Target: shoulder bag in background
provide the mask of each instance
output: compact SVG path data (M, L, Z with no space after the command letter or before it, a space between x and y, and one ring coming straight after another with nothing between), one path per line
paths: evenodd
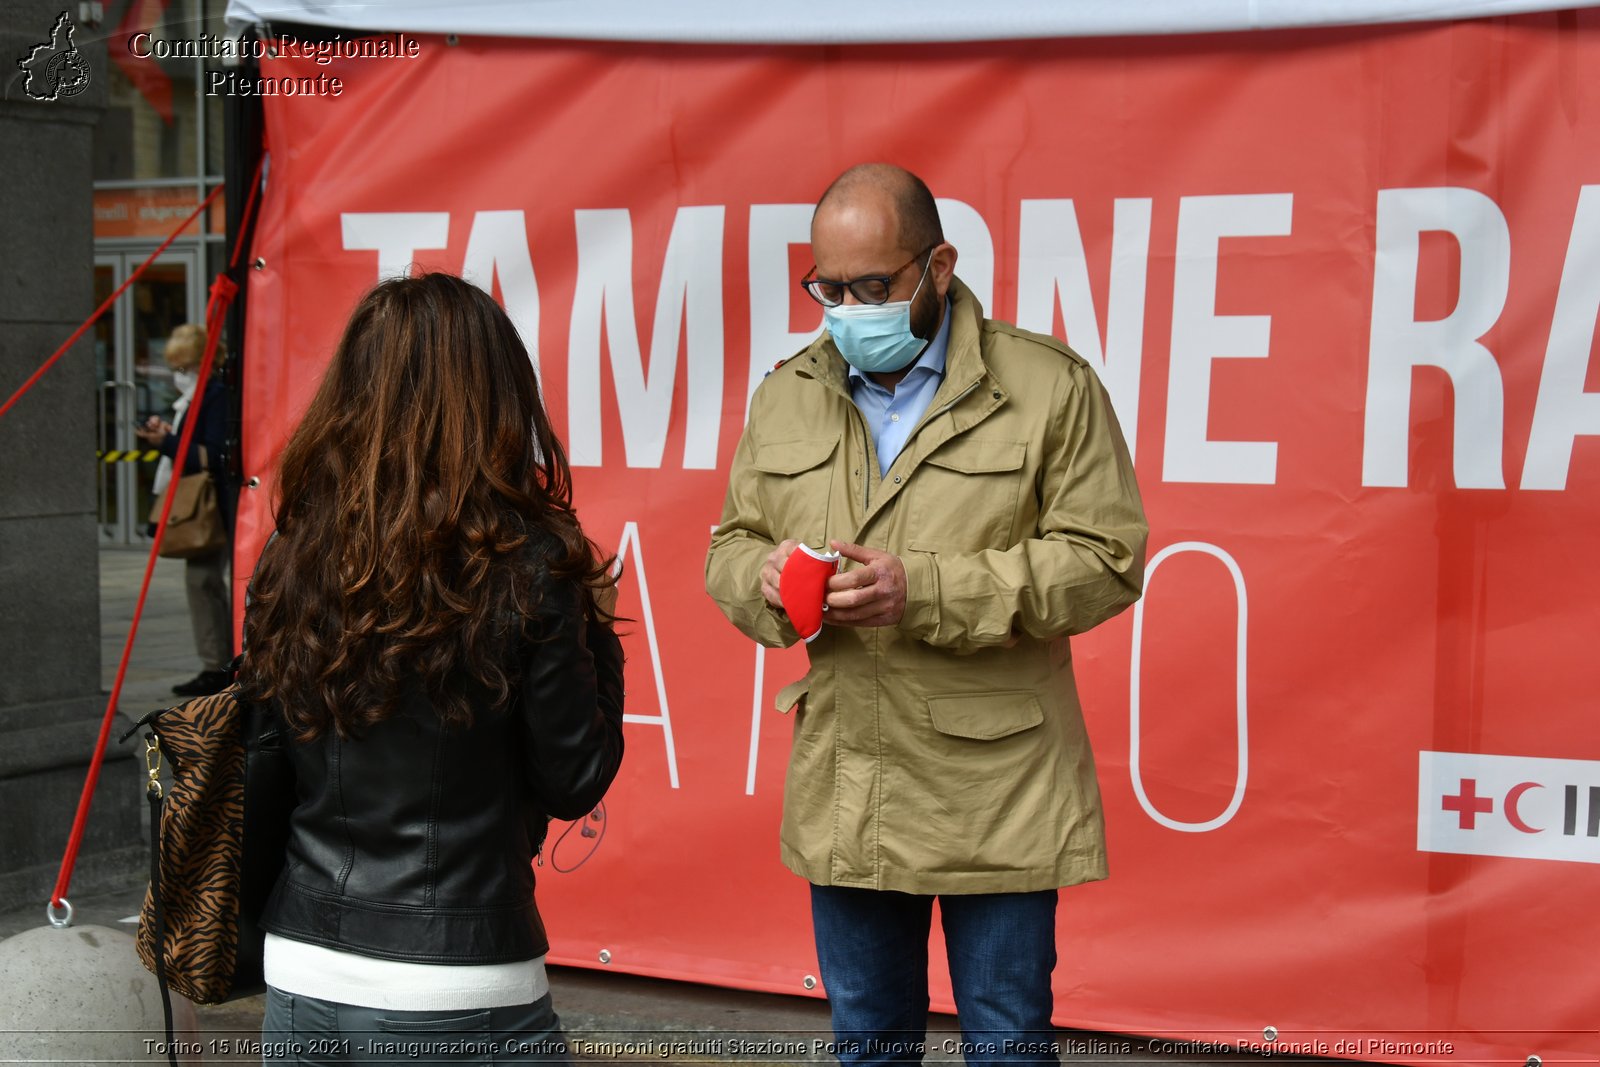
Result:
M205 446L199 446L200 471L184 475L173 490L174 500L159 553L162 558L190 559L205 556L227 547L229 540L223 521L215 482L209 471ZM163 501L157 497L148 520L159 524Z

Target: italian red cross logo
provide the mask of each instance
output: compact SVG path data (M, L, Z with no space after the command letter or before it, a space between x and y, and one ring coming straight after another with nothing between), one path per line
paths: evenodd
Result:
M1457 812L1460 829L1476 829L1476 816L1480 813L1487 814L1493 810L1494 804L1490 797L1479 797L1476 793L1476 779L1462 778L1456 795L1446 795L1442 801L1442 810Z

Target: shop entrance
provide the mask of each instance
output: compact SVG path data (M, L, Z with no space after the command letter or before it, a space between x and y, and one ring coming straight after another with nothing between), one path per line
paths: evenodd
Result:
M179 393L162 355L167 339L178 325L203 319L204 291L199 249L170 248L139 277L95 327L97 381L97 494L100 537L103 544L146 544L146 523L151 504L151 488L157 465L156 454L137 439L133 429L153 414L172 420L172 404ZM98 252L95 258L95 300L102 303L155 248L153 244L143 248L130 246Z

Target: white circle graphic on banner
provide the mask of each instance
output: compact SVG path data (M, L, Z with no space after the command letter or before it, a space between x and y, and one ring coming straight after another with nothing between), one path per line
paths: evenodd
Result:
M1242 804L1248 776L1248 749L1246 672L1247 596L1243 575L1236 561L1223 549L1205 542L1189 541L1175 543L1164 548L1148 563L1145 575L1144 596L1135 604L1130 669L1130 776L1133 789L1141 807L1156 822L1172 830L1200 833L1217 829L1231 820ZM1225 565L1233 580L1237 603L1236 658L1236 737L1237 749L1236 778L1231 801L1220 815L1207 821L1189 822L1174 819L1157 810L1147 795L1142 778L1140 724L1141 707L1140 672L1145 604L1148 600L1157 568L1166 559L1187 552L1196 552L1214 557Z

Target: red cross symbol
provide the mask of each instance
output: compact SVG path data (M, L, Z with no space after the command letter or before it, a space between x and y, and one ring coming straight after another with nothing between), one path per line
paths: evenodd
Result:
M1445 796L1442 801L1442 810L1458 813L1460 829L1475 829L1475 821L1478 813L1487 813L1493 810L1493 800L1488 797L1477 797L1475 789L1477 780L1462 778L1460 782L1457 795Z

